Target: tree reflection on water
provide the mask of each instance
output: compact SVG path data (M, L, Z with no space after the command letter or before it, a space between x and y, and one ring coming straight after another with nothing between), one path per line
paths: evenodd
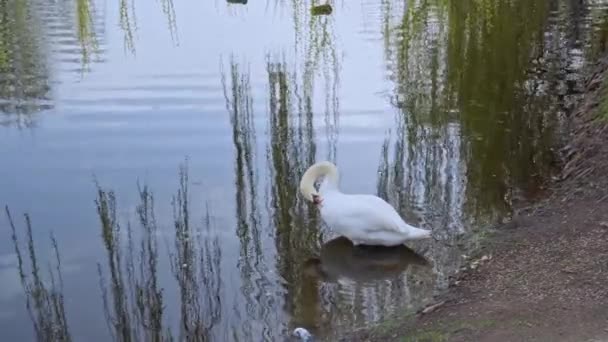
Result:
M219 241L211 232L213 224L209 211L205 216L202 229L195 228L189 215L187 164L182 164L179 173L179 188L173 200L174 244L169 249L170 269L179 291L180 323L177 331L172 330L165 311L164 290L159 284L159 231L156 220L153 194L147 185L139 187L139 203L136 208L138 222L136 226L128 222L124 228L116 217L117 201L114 192L98 186L96 202L101 228L101 235L107 258L106 264L98 263L98 271L106 323L114 341L170 341L174 340L199 341L208 341L221 316L221 305L220 290L222 285L220 265L221 255ZM42 279L39 263L33 241L30 218L25 214L29 271L23 259L24 252L17 236L15 224L8 208L6 213L12 232L14 246L18 260L18 269L26 299L26 306L39 341L70 341L71 337L64 306L63 281L58 243L52 235L51 239L56 259L56 268L49 267L50 283Z
M64 284L61 269L61 261L58 244L52 233L50 237L56 262L55 268L49 263L48 267L49 281L43 279L34 243L31 220L28 214L24 214L27 244L27 252L21 249L16 227L8 207L4 208L11 230L14 247L17 258L19 277L26 299L26 308L30 317L38 341L72 341L66 314L63 290ZM29 256L29 271L25 265L24 252Z

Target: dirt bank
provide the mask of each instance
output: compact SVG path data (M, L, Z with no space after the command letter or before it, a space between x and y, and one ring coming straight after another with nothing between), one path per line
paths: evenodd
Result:
M586 92L573 116L569 144L561 149L563 156L563 170L561 176L550 184L548 196L538 204L520 211L509 224L496 228L472 260L474 270L470 267L453 280L451 291L436 301L441 304L432 312L407 316L381 325L371 330L358 331L349 341L580 341L608 341L608 116L601 113L608 108L603 101L608 93L607 71L608 61L604 60L597 64L586 82Z

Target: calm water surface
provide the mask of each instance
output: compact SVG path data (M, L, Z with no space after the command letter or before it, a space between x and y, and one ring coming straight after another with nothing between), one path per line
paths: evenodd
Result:
M330 16L310 16L311 1L222 1L10 0L0 3L0 132L0 203L10 206L16 229L20 254L16 253L8 219L0 219L0 330L4 341L25 341L40 336L88 341L176 338L180 340L281 341L297 326L303 326L329 340L357 328L423 307L446 288L466 249L488 227L510 216L514 204L537 197L555 165L552 147L568 124L567 116L580 89L585 62L596 57L606 44L608 1L561 0L359 1L334 3ZM376 193L390 201L410 223L435 230L441 242L423 242L403 248L358 250L323 227L317 214L297 193L298 180L309 165L324 158L339 164L343 191ZM23 213L30 213L34 248L29 251ZM58 273L50 231L57 245L62 264ZM27 278L22 285L18 272L20 260ZM41 281L30 272L34 257Z

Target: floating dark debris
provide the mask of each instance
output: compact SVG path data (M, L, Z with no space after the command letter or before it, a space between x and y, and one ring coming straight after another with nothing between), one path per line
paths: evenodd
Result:
M332 9L331 5L327 4L322 5L314 6L313 6L311 10L312 15L327 15L331 14L333 9Z

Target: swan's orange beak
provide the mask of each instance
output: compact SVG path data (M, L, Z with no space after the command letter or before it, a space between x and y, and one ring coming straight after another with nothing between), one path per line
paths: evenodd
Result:
M317 205L321 204L323 200L322 199L319 195L312 195L313 199L313 203L316 205Z

